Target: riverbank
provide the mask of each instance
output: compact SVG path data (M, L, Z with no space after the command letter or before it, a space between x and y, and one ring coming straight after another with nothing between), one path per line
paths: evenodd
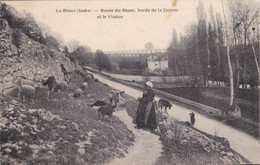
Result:
M170 94L171 89L166 89L167 92L162 91L160 90L156 90L155 93L161 97L162 97L171 101L175 104L195 110L195 111L208 117L219 121L224 123L234 128L242 131L257 139L259 139L260 135L260 131L258 123L248 119L239 117L234 117L229 115L225 116L222 116L223 109L219 109L208 106L185 98L180 96ZM128 82L119 80L113 77L108 76L101 73L104 76L113 81L130 86L136 89L142 90L144 89L142 85L132 82ZM210 101L210 97L206 97L205 96L204 101L213 102L215 104L219 104L220 106L227 105L229 104L223 104L223 105L217 101L214 102L214 101L215 100ZM187 92L182 93L182 95L187 95L187 96L191 93L186 91ZM192 95L188 97L194 96L194 94L190 94ZM239 96L243 98L246 96ZM95 70L91 70L94 71L95 73Z

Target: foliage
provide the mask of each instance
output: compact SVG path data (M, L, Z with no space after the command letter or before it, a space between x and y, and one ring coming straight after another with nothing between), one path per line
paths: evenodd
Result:
M79 47L74 51L69 54L69 57L71 61L76 62L76 61L81 65L87 65L91 63L93 63L94 59L93 57L93 53L90 52L88 47L84 46L81 46ZM68 55L68 49L66 46L66 50L64 50Z
M47 46L51 48L55 48L53 49L59 50L60 43L59 45L59 43L56 39L55 37L54 39L54 37L50 35L46 35L45 39L46 43Z
M22 33L23 33L32 39L43 44L45 44L45 40L40 29L37 24L32 14L26 12L21 15L13 8L5 4L1 4L2 10L2 18L6 19L7 20L9 25L11 28L20 29Z
M148 50L153 50L154 48L153 44L150 42L149 42L145 44L145 49Z
M100 69L98 70L101 70L105 69L109 71L111 70L111 64L109 59L107 55L106 56L102 50L97 50L95 56L95 63L98 68Z
M173 29L172 40L168 48L170 75L185 75L204 76L204 83L206 86L206 79L219 82L229 82L229 71L226 50L226 44L224 41L224 35L222 15L214 10L212 5L209 6L209 17L208 19L202 2L199 2L197 8L197 16L198 22L191 23L186 27L184 35L178 35L174 27ZM255 88L258 83L258 75L256 65L256 61L254 58L252 48L252 42L257 40L257 34L250 29L256 25L256 20L259 16L259 9L254 6L259 6L253 0L251 5L248 1L233 0L229 2L228 5L236 4L235 6L231 6L230 13L228 20L232 20L234 26L232 27L228 26L228 34L231 42L230 53L231 62L234 73L236 87L238 88L239 84L249 84ZM254 42L255 54L259 54L259 46L257 42ZM248 17L247 21L242 19ZM239 4L244 4L243 8ZM235 23L240 20L240 24ZM257 61L260 61L258 56ZM234 27L237 29L234 31Z

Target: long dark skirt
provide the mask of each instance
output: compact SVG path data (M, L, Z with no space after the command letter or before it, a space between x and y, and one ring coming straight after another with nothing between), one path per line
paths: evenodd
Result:
M144 122L145 116L145 112L146 104L140 101L138 107L136 115L135 123L137 124L137 127L141 128L145 128L145 124Z
M157 124L156 115L154 103L150 111L149 117L147 123L146 128L153 130L157 128Z
M139 102L138 108L137 110L135 122L137 126L137 127L142 128L147 128L152 130L157 128L157 125L156 116L154 103L150 111L147 123L145 125L145 115L146 105L148 105L142 102Z

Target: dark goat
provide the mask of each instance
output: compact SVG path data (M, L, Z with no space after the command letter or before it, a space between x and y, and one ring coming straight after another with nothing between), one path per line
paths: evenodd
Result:
M48 86L48 90L49 88L47 95L47 99L49 99L50 91L55 88L54 87L56 84L56 80L54 76L50 76L49 78L48 76L48 79L42 83L42 85L47 86Z
M160 107L161 109L161 113L162 111L163 106L164 108L165 106L165 112L168 113L167 110L167 108L171 109L172 105L171 103L170 105L170 102L166 100L162 99L161 98L158 102L158 107Z
M192 111L189 115L190 117L191 124L194 125L195 123L195 115Z
M89 105L89 106L93 107L94 106L103 106L109 104L104 101L98 100L94 103Z
M54 76L50 76L49 78L48 76L48 79L42 83L42 85L47 86L49 87L47 88L51 91L54 87L56 84L56 80Z
M98 110L98 116L99 120L103 120L104 117L107 116L110 118L110 122L111 120L111 119L114 109L116 106L114 105L104 105L106 106L101 106Z

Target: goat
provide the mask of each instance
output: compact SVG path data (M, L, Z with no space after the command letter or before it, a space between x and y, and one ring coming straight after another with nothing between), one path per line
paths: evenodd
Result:
M49 78L48 76L48 79L42 83L42 85L47 86L49 90L48 91L47 95L47 99L49 99L50 91L52 91L54 88L56 84L56 80L54 76L50 76Z
M168 115L167 108L171 109L172 105L171 103L170 105L170 102L166 100L162 99L159 99L158 103L158 107L160 107L161 111L162 114L162 108L165 107L165 111Z
M89 106L93 107L94 106L102 106L107 105L109 104L104 101L98 100L94 103L89 105Z
M191 125L194 125L195 123L195 115L192 111L189 115L190 117Z
M117 106L113 105L104 105L106 106L101 106L98 110L98 116L99 120L103 120L105 116L108 116L110 118L110 122L111 122L111 118L115 107Z
M126 91L122 91L120 92L116 92L116 94L110 98L110 103L113 105L117 106L117 103L118 105L120 98L119 100L120 95L124 93Z

